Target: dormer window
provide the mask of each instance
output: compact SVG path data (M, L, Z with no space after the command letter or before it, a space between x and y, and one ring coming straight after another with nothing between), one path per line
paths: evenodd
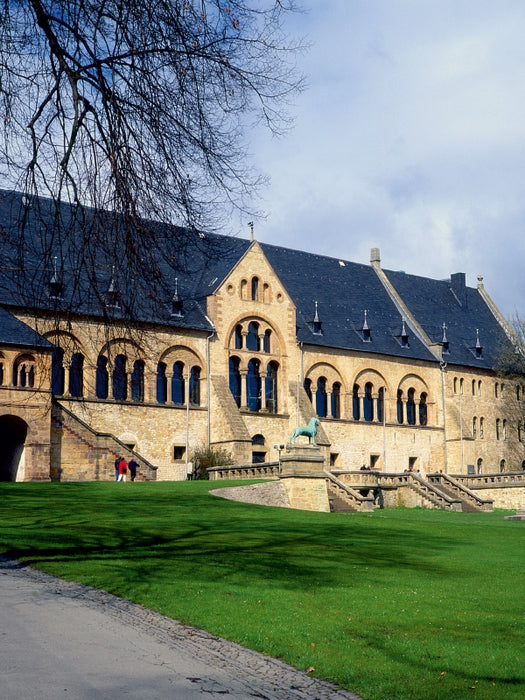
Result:
M179 279L175 278L175 289L174 294L172 298L171 305L172 307L171 312L171 316L180 318L184 316L183 302L178 292L178 280Z
M364 318L363 325L361 330L364 342L371 342L371 330L368 325L367 314L367 310L365 310L364 313Z
M64 286L62 282L61 278L57 270L57 258L55 255L53 266L53 272L50 279L49 284L49 295L51 299L56 300L62 300L64 293Z
M476 357L481 358L483 357L483 350L479 337L479 329L476 329L476 342L475 349Z
M409 346L409 339L405 324L405 320L403 317L402 321L401 338L401 343L402 347L404 347L408 348Z
M441 343L442 347L442 353L445 354L449 354L450 350L449 349L449 342L446 333L447 327L445 323L443 323L442 328L443 330Z
M314 335L323 335L322 327L322 323L320 320L318 309L318 303L319 302L315 301L315 312L313 321L309 324Z
M120 308L120 304L118 288L115 276L115 269L113 266L111 279L106 294L106 306L109 308L118 309Z

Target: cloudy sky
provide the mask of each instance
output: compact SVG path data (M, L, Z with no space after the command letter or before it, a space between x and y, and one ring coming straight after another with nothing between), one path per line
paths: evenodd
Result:
M381 248L382 267L442 279L454 272L466 272L468 286L476 286L478 274L483 274L485 287L507 317L525 310L525 2L518 0L302 0L308 12L289 21L289 32L306 37L312 46L299 60L299 67L308 77L308 89L294 101L295 128L282 140L259 134L251 144L256 164L272 178L257 205L268 217L257 224L256 239L368 264L372 246Z

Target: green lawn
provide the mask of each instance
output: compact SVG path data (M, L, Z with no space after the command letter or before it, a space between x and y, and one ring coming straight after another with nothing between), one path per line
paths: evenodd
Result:
M210 496L207 489L221 486L210 482L153 483L107 483L73 484L0 484L0 551L51 573L102 588L285 661L360 694L364 699L525 698L525 523L504 521L502 510L489 515L401 509L354 515L315 513L242 504Z

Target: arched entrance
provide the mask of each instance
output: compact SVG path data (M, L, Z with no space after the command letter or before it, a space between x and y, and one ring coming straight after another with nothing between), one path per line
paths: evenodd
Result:
M0 417L0 481L14 482L16 479L22 455L28 427L25 421L18 417L10 415L4 415Z

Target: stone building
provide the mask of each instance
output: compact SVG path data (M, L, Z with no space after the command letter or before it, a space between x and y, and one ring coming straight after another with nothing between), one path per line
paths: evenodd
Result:
M369 266L248 240L186 232L183 260L173 285L173 295L145 317L125 321L120 311L121 296L107 270L101 270L101 297L87 304L69 304L67 271L50 263L36 284L42 293L37 297L25 294L27 269L4 264L0 287L0 480L69 480L114 478L113 463L117 455L136 455L142 479L184 479L193 449L204 446L225 448L237 464L274 461L296 427L316 415L321 419L317 438L326 465L335 471L366 466L385 472L436 471L461 475L522 470L525 458L522 440L523 384L501 380L493 368L511 331L485 290L481 276L476 288L467 286L462 272L440 281L383 269L378 248L372 249ZM22 195L0 191L0 229L4 263L13 256L9 247L25 204ZM40 215L30 223L36 240L50 221ZM176 236L168 243L176 250Z

